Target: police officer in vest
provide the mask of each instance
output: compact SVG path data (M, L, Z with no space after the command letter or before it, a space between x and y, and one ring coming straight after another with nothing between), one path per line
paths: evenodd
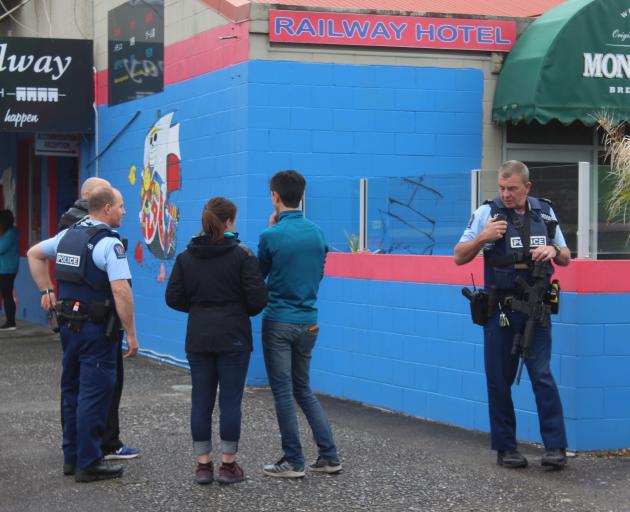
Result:
M65 423L63 429L64 475L74 474L77 483L119 477L124 469L119 465L106 465L102 463L101 440L116 379L116 359L120 325L127 333L127 357L136 354L138 349L133 308L133 298L129 282L131 277L125 251L117 233L111 229L119 227L125 211L120 192L103 186L91 192L88 202L89 218L32 247L27 254L32 276L42 293L41 305L47 311L53 304L58 312L63 350L63 365L61 385ZM55 299L48 270L47 258L56 260L56 277L59 289L59 301Z
M518 298L523 289L517 285L524 282L532 284L532 268L542 268L542 282L547 286L553 270L552 260L556 265L567 266L570 261L570 254L549 200L528 196L531 186L528 167L520 161L506 161L498 171L499 196L479 207L475 212L454 251L455 264L462 265L472 260L483 250L485 290L497 295L498 302L484 326L484 356L488 395L492 449L497 451L497 464L509 468L527 467L527 460L516 448L516 420L511 394L511 387L516 377L519 355L511 353L515 333L523 332L528 316L518 311L512 311L504 299L510 296ZM560 469L566 465L566 448L567 444L562 407L558 390L550 369L551 345L550 324L535 323L529 356L524 359L535 396L545 451L541 461L543 466ZM517 280L518 275L525 281Z
M120 440L119 408L124 384L124 373L122 341L121 337L117 354L117 370L116 383L111 402L105 429L103 435L101 447L103 451L105 460L118 459L131 459L139 456L140 450L126 445ZM67 211L63 213L58 224L59 231L70 227L88 217L88 200L92 191L102 187L111 188L111 184L107 180L96 177L90 177L84 181L80 191L81 196ZM61 423L63 429L63 399L61 405ZM122 238L122 244L127 249L127 239ZM116 189L114 194L121 195Z

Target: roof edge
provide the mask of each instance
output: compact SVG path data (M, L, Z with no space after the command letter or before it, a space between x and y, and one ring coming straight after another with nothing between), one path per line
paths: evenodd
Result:
M451 13L422 11L402 11L382 9L353 9L338 7L328 7L297 5L291 5L279 3L260 3L253 1L257 8L298 11L343 13L377 15L420 17L445 18L470 19L487 19L507 21L524 21L531 24L537 17L499 16L491 15Z
M202 0L205 4L227 19L232 22L237 23L249 20L252 2L248 0Z

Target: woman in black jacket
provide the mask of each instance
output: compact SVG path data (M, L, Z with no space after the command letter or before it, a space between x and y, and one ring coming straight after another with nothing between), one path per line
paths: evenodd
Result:
M196 480L200 485L213 482L213 465L211 459L211 435L212 413L219 387L220 431L222 459L217 478L221 483L234 483L244 480L243 470L235 460L240 434L242 396L252 347L252 333L250 317L259 314L267 303L267 291L255 255L240 243L235 232L236 206L226 198L216 197L206 203L202 216L203 233L193 238L185 251L178 255L166 289L166 302L171 308L188 313L187 329L185 347L191 371L192 385L191 427L194 452L197 458Z

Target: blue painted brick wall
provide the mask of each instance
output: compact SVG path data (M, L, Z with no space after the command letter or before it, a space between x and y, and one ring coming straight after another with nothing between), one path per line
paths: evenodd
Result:
M420 242L434 253L449 253L468 214L468 172L480 166L483 80L481 70L251 61L167 87L163 93L100 111L100 148L110 142L137 110L141 116L101 159L101 174L124 192L128 213L122 233L130 239L131 254L141 237L137 215L140 208L139 186L129 184L128 175L132 164L141 170L144 138L159 113L175 112L173 121L181 123L182 189L173 193L170 200L179 207L178 252L198 229L203 202L213 195L226 195L239 206L239 230L244 241L254 248L270 212L268 178L279 169L296 168L305 174L309 183L306 199L306 215L322 225L333 250L348 250L344 232L356 233L358 224L358 177L370 178L370 248L388 247L397 242L420 246L418 229L431 232L429 239ZM455 286L325 278L321 293L321 333L313 360L313 384L320 391L482 431L489 430L481 329L470 323L466 304ZM555 323L552 366L563 398L570 446L575 449L627 447L630 416L627 403L630 325L624 320L630 298L625 295L581 296L564 292L562 310ZM162 300L165 284L157 281L160 263L146 251L142 266L131 257L141 345L182 359L186 316L167 309ZM403 228L376 215L388 209L390 197L405 199L401 176L421 177L440 197L427 190L411 205L437 221L435 229L419 222ZM520 438L540 442L534 399L526 377L515 394ZM266 383L260 348L260 318L254 320L255 348L248 382ZM82 176L94 172L84 166ZM173 261L164 263L168 274Z
M370 177L370 249L388 252L448 254L456 241L463 218L467 218L469 211L469 170L480 166L481 144L483 72L473 69L414 68L398 66L361 66L270 61L253 61L249 63L250 172L269 175L281 168L292 167L304 173L308 181L306 199L308 216L322 227L333 250L348 250L346 235L358 233L358 178ZM428 192L412 201L412 190L402 190L400 183L379 177L432 176L438 195ZM264 195L260 207L267 208L268 198Z
M461 296L459 286L403 283L337 278L325 278L320 295L321 312L320 316L321 332L313 361L313 385L321 391L427 418L482 431L489 431L486 384L483 363L483 331L470 322L467 303ZM630 407L628 403L630 379L627 369L630 364L630 321L620 323L630 302L629 295L582 295L563 292L561 314L554 318L552 368L561 393L570 448L581 450L620 448L630 444ZM521 385L512 387L520 439L541 443L536 405L526 371ZM607 315L586 314L585 309L594 308Z

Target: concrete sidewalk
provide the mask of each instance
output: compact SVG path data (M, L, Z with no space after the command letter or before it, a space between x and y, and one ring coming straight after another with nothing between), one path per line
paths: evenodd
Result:
M522 450L531 461L527 470L508 470L498 467L488 445L488 436L385 412L351 402L322 397L345 465L340 475L308 474L303 480L281 480L263 476L260 464L276 461L281 455L272 397L268 389L248 389L244 400L242 436L239 457L248 480L234 486L199 486L193 482L194 469L189 428L189 375L186 370L140 357L126 362L121 424L123 441L142 450L141 458L125 462L125 473L121 479L78 485L72 477L63 477L59 411L60 343L43 327L21 324L15 333L0 333L0 511L92 512L139 511L306 511L542 511L630 511L630 460L581 455L571 460L568 468L561 472L545 472L539 465L542 449L525 445ZM316 450L302 420L306 459L315 459Z

